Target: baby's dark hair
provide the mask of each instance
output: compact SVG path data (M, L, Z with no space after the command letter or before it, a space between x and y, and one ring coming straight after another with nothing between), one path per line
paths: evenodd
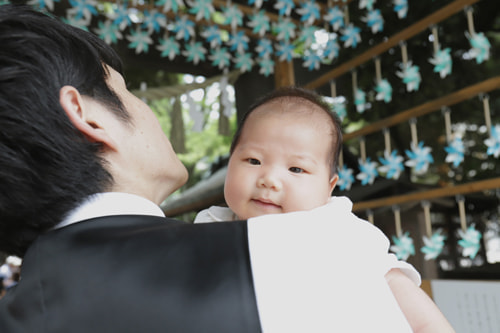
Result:
M233 138L230 150L230 154L233 153L240 140L241 135L249 115L261 106L270 103L279 101L295 103L308 102L312 103L316 107L310 111L319 110L324 112L331 121L332 134L332 138L330 154L331 176L333 177L337 172L337 166L342 144L342 131L341 122L338 116L333 112L331 107L320 95L313 91L298 87L292 86L277 89L263 96L253 104L252 104L239 123L238 128Z

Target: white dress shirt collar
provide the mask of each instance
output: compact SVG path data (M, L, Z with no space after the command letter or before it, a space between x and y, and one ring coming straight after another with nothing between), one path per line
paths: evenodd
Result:
M75 209L69 212L67 216L58 224L53 228L56 229L84 220L103 216L120 215L148 215L166 217L160 207L151 201L142 197L132 194L116 192L108 192L106 193L99 193L89 197L79 206Z

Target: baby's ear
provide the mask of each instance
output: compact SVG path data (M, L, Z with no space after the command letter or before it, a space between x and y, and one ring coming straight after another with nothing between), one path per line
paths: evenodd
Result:
M108 134L96 115L100 114L91 109L93 106L88 97L83 97L75 87L71 86L63 86L60 90L59 98L60 104L71 122L89 141L101 143L104 146L112 150L116 150L117 148L116 142Z
M338 176L336 173L331 179L329 183L330 189L330 193L332 193L335 187L338 180Z

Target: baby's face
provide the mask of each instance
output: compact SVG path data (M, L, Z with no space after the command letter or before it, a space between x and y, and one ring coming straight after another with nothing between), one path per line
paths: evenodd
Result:
M239 142L230 158L225 185L225 196L227 204L241 220L256 216L312 209L327 203L338 177L331 178L329 159L332 139L331 128L325 115L320 113L296 112L290 109L285 112L268 112L279 105L271 103L261 106L250 115L245 124ZM295 108L306 108L300 105Z

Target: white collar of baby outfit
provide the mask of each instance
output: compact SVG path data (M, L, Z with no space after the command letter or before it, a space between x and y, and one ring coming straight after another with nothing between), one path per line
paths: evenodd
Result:
M88 197L83 203L73 210L69 212L67 216L59 223L53 229L61 228L80 221L98 217L116 215L146 215L166 217L160 207L151 201L142 197L132 194L117 192L108 192L104 193L99 193Z

